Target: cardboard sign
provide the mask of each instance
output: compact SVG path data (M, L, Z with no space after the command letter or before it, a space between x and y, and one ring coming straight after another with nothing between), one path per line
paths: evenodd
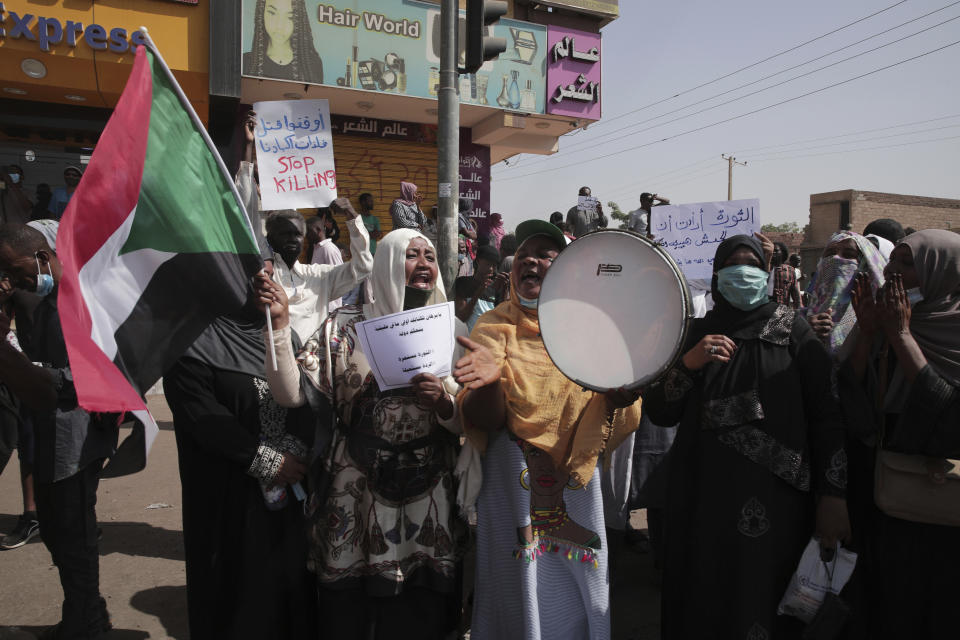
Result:
M328 100L257 101L253 106L257 114L256 147L260 184L261 208L267 210L306 208L327 206L338 196Z

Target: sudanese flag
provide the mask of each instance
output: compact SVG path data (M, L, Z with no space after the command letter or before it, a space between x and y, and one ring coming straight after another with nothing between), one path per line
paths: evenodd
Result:
M86 172L61 220L56 252L64 267L58 294L59 313L80 407L92 412L131 412L145 427L145 441L139 451L145 456L157 431L142 396L218 316L236 311L247 301L249 278L261 269L262 262L245 212L225 168L168 68L158 54L143 45L138 50L125 89L99 141Z

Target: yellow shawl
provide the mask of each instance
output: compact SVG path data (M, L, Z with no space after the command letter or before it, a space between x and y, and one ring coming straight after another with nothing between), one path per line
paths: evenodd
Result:
M503 303L481 317L472 331L471 339L489 349L502 365L501 384L504 391L507 411L506 425L511 433L550 454L557 468L567 470L576 482L584 485L590 480L599 455L606 450L612 451L638 428L641 413L639 401L627 408L609 412L605 397L593 391L586 391L563 375L549 358L540 336L536 310L528 310L512 300ZM479 452L485 451L488 430L474 426L464 417L465 432ZM462 404L469 391L465 390L457 400ZM589 339L588 335L572 335L570 339Z

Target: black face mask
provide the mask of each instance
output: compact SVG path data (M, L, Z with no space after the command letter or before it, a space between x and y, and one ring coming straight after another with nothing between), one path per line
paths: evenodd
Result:
M405 290L403 310L408 310L418 308L425 306L430 296L431 296L435 288L427 289L422 289L406 286Z

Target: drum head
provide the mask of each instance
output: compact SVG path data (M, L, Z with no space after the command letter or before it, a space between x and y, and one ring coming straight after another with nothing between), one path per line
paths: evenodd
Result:
M567 246L550 267L542 283L538 306L539 322L543 342L554 364L570 379L586 388L601 391L622 387L635 388L650 383L667 370L683 346L690 309L690 298L682 273L668 254L645 238L629 232L609 230L585 235Z

